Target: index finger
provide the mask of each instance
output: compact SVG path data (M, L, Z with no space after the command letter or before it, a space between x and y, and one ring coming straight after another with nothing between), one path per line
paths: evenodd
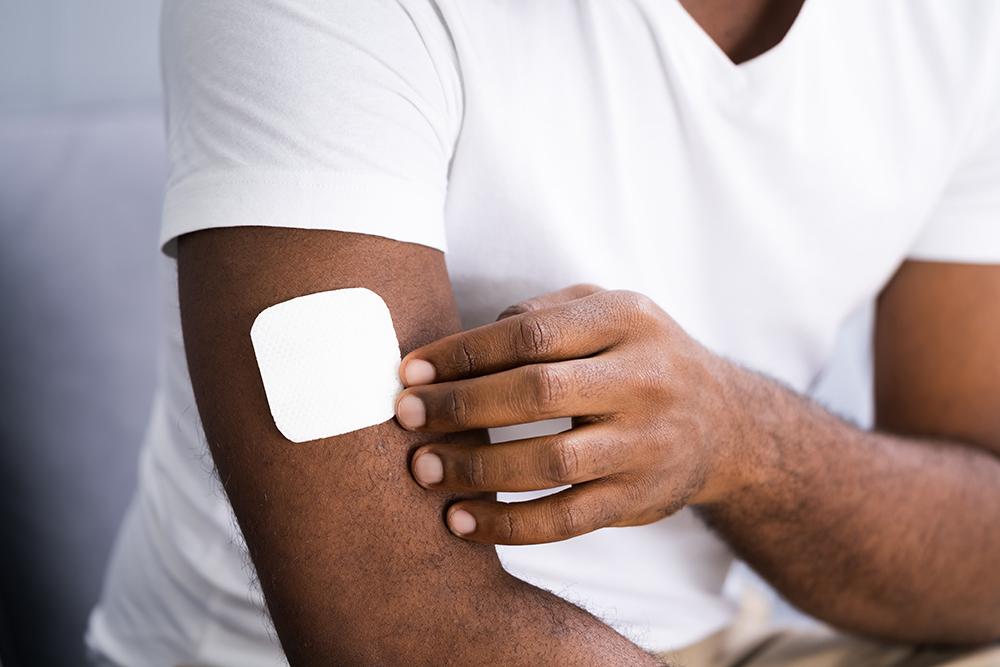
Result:
M508 316L496 322L443 338L410 352L401 362L400 375L405 385L410 386L443 381L451 381L493 373L529 364L561 361L585 357L600 353L621 340L624 321L602 292L549 307Z
M582 283L577 284L520 302L507 308L498 316L497 320L516 315L547 308L605 291L600 287L594 284Z

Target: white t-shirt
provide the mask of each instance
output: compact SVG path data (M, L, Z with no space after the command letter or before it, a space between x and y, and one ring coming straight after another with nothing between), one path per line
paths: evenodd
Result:
M483 324L518 300L581 281L645 292L707 347L806 392L824 366L839 327L850 311L875 296L905 258L1000 263L1000 4L991 0L806 0L802 13L780 46L736 67L675 0L166 0L163 27L171 173L166 195L162 240L209 227L255 225L326 229L375 234L444 249L464 325ZM91 619L89 643L125 665L274 665L282 659L248 569L228 504L212 474L185 365L172 275L164 288L166 316L160 387L143 455L138 494L119 540L102 603ZM733 609L720 593L732 555L691 513L685 511L650 526L600 531L559 544L499 549L508 570L589 609L648 649L663 650L695 641L731 620Z

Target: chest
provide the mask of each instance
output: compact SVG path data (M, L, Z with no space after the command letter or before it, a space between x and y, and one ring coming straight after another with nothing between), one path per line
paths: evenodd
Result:
M944 184L952 124L946 98L929 82L906 82L891 66L873 67L868 59L879 45L876 26L854 29L855 38L865 40L855 57L821 38L829 25L796 25L807 32L740 68L679 8L656 12L671 3L586 3L589 13L573 14L579 29L552 31L556 3L515 21L496 19L465 60L466 116L452 170L448 204L449 266L467 323L489 320L507 304L578 280L643 291L653 297L703 342L752 364L791 353L802 362L793 372L806 378L821 360L841 320L860 302L873 296L903 258ZM920 114L907 114L898 100L920 105Z

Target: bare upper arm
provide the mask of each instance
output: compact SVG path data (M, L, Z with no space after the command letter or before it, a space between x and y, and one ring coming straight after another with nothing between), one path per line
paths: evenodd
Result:
M439 516L446 498L421 490L407 475L407 455L420 438L397 427L393 421L353 433L305 444L294 444L281 437L271 419L248 333L255 316L266 307L306 293L362 285L379 293L389 306L403 352L457 329L458 321L442 254L435 249L368 236L335 232L258 228L201 231L181 238L178 250L179 289L184 335L194 389L210 448L258 569L264 591L282 639L300 643L328 637L346 651L345 633L360 633L358 639L368 643L409 604L418 605L421 586L401 587L401 577L424 577L436 567L461 569L482 579L499 570L494 551L449 537ZM366 591L351 584L363 572ZM337 626L311 627L314 621ZM371 590L381 584L395 590Z
M957 438L1000 453L1000 266L907 261L879 297L875 340L876 420L879 427L895 432Z
M459 322L442 254L437 250L378 237L338 232L243 227L196 232L179 239L178 262L181 314L191 380L210 449L246 540L280 639L292 664L653 664L641 650L580 609L505 574L492 547L457 539L447 532L442 515L449 497L419 488L408 474L408 455L429 436L403 431L393 420L349 434L299 445L283 440L271 418L249 336L255 315L272 304L315 291L363 286L380 294L390 309L403 353L458 329Z

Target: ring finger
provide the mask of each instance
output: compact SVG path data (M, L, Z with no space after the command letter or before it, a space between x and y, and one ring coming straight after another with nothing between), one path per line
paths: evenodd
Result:
M449 529L458 536L471 541L490 544L513 545L539 544L564 540L608 526L627 525L630 509L625 500L630 494L623 493L616 478L605 478L576 486L561 492L530 501L507 503L482 500L466 500L457 502L448 509L447 518Z
M592 424L553 435L493 444L474 446L452 443L434 443L422 446L413 454L411 470L416 481L426 488L459 492L516 492L540 490L590 481L623 470L630 458L630 442L623 440L615 428L601 424Z

